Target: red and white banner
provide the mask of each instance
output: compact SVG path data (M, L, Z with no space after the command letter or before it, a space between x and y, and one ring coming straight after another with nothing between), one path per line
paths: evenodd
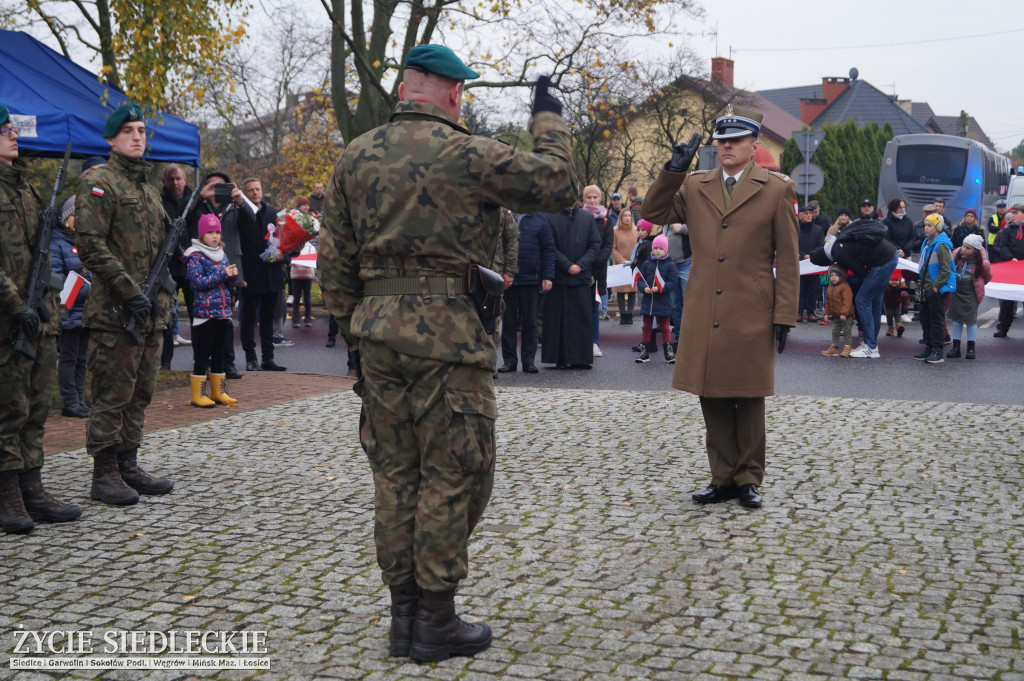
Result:
M993 280L984 287L986 295L996 299L1016 301L1024 301L1024 261L995 263L991 265L993 276Z
M317 253L315 253L301 255L293 257L291 260L292 265L313 268L317 268Z

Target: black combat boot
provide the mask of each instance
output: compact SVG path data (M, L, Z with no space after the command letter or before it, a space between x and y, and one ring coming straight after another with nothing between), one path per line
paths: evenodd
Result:
M142 495L162 495L172 491L174 483L170 479L155 478L138 466L137 461L137 447L117 454L117 461L119 473L126 484Z
M967 348L965 356L965 359L976 359L975 345L975 341L967 341Z
M649 346L650 344L643 342L639 344L640 350L640 355L634 359L636 363L646 363L650 361Z
M389 587L391 596L391 605L390 609L391 617L389 652L392 657L407 657L409 653L419 597L419 589L414 579L403 584Z
M1 471L0 476L0 526L5 534L21 534L30 532L34 527L34 522L25 507L19 482L18 471Z
M665 361L670 364L674 364L676 360L675 353L671 343L664 343L663 346Z
M489 648L493 636L489 627L486 623L469 623L464 621L455 614L454 599L455 589L443 592L434 592L423 590L420 595L409 654L415 662L431 662L445 660L452 656L470 656Z
M959 340L952 341L952 346L950 350L946 355L947 358L961 358L961 341Z
M25 507L33 520L52 523L56 523L73 521L81 515L83 509L75 504L65 504L56 499L46 491L41 482L41 469L37 467L19 474L19 482Z
M91 494L91 498L114 506L129 505L137 503L140 495L122 479L118 469L117 453L110 450L106 451L97 453L94 457L94 467Z

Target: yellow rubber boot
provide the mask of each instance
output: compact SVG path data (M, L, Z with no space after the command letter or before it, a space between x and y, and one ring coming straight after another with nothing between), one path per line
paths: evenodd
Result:
M196 407L207 408L211 408L217 404L203 393L203 387L205 380L205 376L190 375L191 401L191 405Z
M211 374L209 375L211 388L211 397L215 402L229 407L233 407L237 405L237 400L231 397L225 392L226 374Z

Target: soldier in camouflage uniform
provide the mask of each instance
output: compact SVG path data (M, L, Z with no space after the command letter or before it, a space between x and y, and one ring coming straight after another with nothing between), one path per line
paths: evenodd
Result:
M474 264L492 264L502 228L503 205L516 211L556 210L573 204L578 186L572 170L569 133L560 116L562 106L548 91L548 79L538 80L531 124L535 153L524 153L500 142L471 135L458 122L465 79L479 77L444 46L415 46L407 56L398 105L389 122L350 143L335 167L328 190L318 258L318 271L324 296L351 348L358 343L364 376L355 385L363 403L359 436L373 472L375 485L375 541L378 561L392 597L391 654L426 661L476 653L489 647L492 633L485 623L466 624L454 614L454 589L467 573L467 541L490 499L495 465L495 400L491 373L496 361L496 339L486 333L466 287L467 269Z
M87 450L94 460L92 498L114 505L136 504L140 494L166 494L173 488L173 481L154 478L137 465L137 451L141 442L145 410L152 398L162 347L162 333L168 324L170 295L162 290L154 306L141 294L141 287L164 241L166 215L159 195L146 176L151 166L142 159L146 144L146 129L141 109L135 104L125 104L109 116L103 132L112 149L108 162L82 181L76 198L77 242L82 263L93 273L92 286L84 311L83 325L91 330L87 362L92 372L92 404L87 431ZM127 319L136 321L142 342L136 346L124 328Z
M18 158L18 129L12 124L7 108L0 104L0 383L3 387L0 403L0 525L5 533L26 533L33 529L34 521L63 522L74 520L83 512L79 506L58 501L42 487L41 476L44 426L49 410L49 401L56 373L56 336L59 326L58 284L54 282L43 300L49 311L49 321L42 323L36 311L27 307L27 281L34 252L41 211L41 199L26 181L27 165ZM16 331L27 337L36 357L31 360L15 350L13 344ZM42 254L46 261L45 271L49 276L49 245L44 243Z

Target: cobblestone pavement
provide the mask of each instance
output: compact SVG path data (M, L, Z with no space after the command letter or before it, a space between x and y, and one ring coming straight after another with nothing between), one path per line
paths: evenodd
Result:
M495 646L478 656L422 666L387 656L388 599L372 554L372 481L356 438L357 400L351 392L336 393L148 436L141 463L176 480L175 493L119 510L85 500L85 515L72 525L39 526L30 536L0 536L0 677L31 681L58 676L9 670L14 630L266 630L273 666L270 672L70 672L62 678L145 679L219 678L224 679L640 679L1023 679L1024 524L1021 509L1024 408L1002 406L787 397L769 399L769 461L765 508L751 512L731 503L699 508L688 496L708 479L697 398L679 393L502 389L498 469L493 500L471 544L471 570L458 598L461 611L488 620L495 632ZM83 503L88 489L88 461L81 450L51 455L46 478L55 494Z

